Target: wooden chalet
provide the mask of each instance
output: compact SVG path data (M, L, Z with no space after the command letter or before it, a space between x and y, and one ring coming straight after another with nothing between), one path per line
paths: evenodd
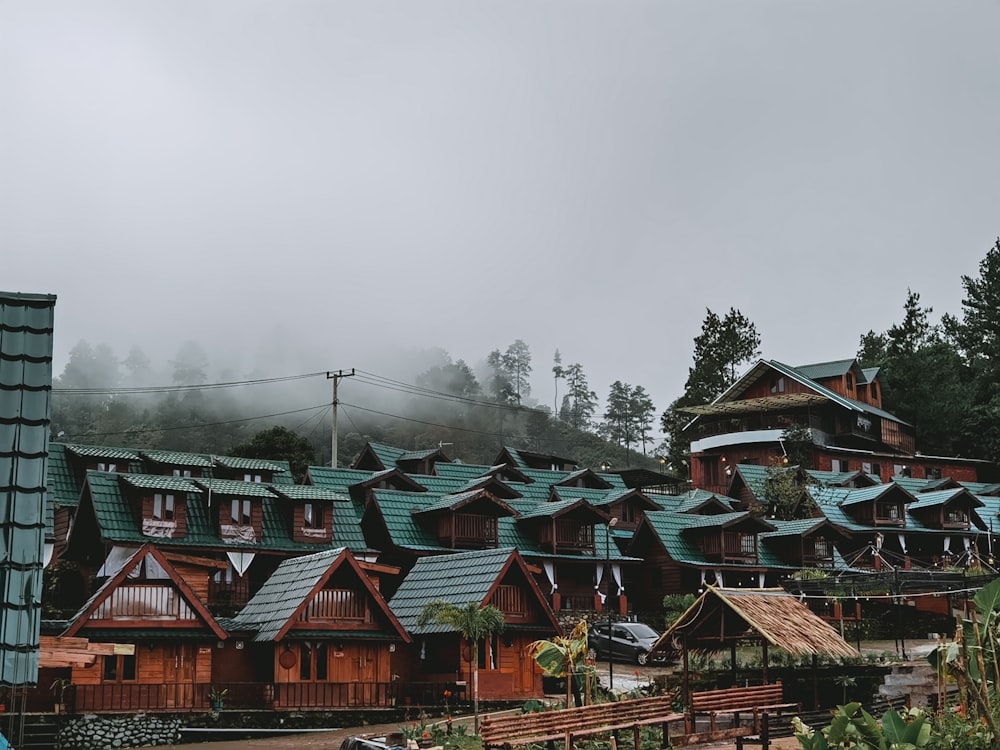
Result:
M978 471L986 462L955 457L928 457L916 453L915 428L882 409L882 391L877 368L861 368L855 359L792 367L774 360L761 360L711 404L682 408L693 419L684 431L691 441L691 477L693 486L726 493L735 463L769 466L788 458L782 435L789 426L798 425L807 428L812 435L811 465L819 470L837 472L863 471L887 483L895 476L939 478L946 475L962 481L976 481Z
M74 711L79 712L125 712L209 708L207 691L214 678L214 663L222 655L228 635L204 605L210 579L217 562L186 556L169 556L152 544L146 544L118 562L116 571L108 562L107 579L68 623L63 637L83 637L94 643L132 644L131 653L119 649L102 655L94 663L72 664L71 681L74 687Z
M977 564L980 556L980 545L992 549L992 534L978 511L985 502L961 486L913 494L897 482L858 489L843 489L811 487L809 491L819 510L825 517L850 533L850 538L838 545L850 567L879 569L884 567L908 569L912 567L940 568L958 564L960 560L966 565Z
M666 595L687 593L703 590L706 585L759 587L765 584L768 575L777 576L794 569L771 554L758 543L761 532L778 530L774 525L746 511L703 515L665 510L645 514L626 550L629 556L645 560L643 565L629 569L629 587L637 599L636 608L653 611Z
M395 705L400 687L392 677L399 671L394 661L404 658L396 650L411 639L364 570L345 547L285 560L230 624L233 632L251 634L241 666L254 672L244 675L255 682L271 684L270 703L276 709L382 708Z
M505 700L529 698L541 694L541 673L531 655L529 646L533 641L559 634L559 626L523 557L511 547L425 557L418 560L388 604L415 641L406 661L402 666L402 680L431 681L453 686L456 695L471 684L472 649L457 632L441 624L417 624L421 611L430 601L441 600L460 608L473 601L481 606L494 605L503 613L505 626L502 633L481 643L479 649L479 694L482 699Z
M80 502L63 556L74 563L77 577L76 596L86 598L102 575L101 570L107 557L152 541L162 548L212 558L222 563L211 579L205 603L219 614L230 615L244 605L284 558L315 552L319 547L348 546L360 556L368 552L349 496L317 487L148 474L89 471L84 479ZM66 581L63 604L73 604L73 588Z

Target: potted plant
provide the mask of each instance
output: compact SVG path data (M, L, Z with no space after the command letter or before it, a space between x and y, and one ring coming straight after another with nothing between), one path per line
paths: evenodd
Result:
M61 713L65 712L66 705L65 700L66 692L72 685L71 680L67 678L58 678L51 683L50 689L55 697L54 710L55 713Z
M219 688L212 686L209 691L208 695L211 705L212 711L217 712L222 710L224 706L224 701L228 694L228 688Z

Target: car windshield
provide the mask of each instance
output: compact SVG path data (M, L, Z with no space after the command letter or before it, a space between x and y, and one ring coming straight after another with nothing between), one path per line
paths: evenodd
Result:
M647 625L640 623L629 625L629 630L638 638L643 640L653 638L658 638L660 634Z

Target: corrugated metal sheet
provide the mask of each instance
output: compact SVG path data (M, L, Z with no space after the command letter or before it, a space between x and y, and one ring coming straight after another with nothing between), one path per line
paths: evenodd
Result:
M0 292L0 685L37 684L42 586L42 565L44 549L47 465L51 406L53 329L55 296L37 295Z

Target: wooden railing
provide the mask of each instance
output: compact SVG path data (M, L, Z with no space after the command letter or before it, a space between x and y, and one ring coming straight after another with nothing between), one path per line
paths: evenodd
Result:
M187 604L180 596L176 589L163 585L135 584L121 586L113 591L110 597L100 604L92 617L99 620L110 619L166 619L191 620L196 619Z
M165 712L206 712L213 709L209 694L212 687L226 691L222 704L222 710L329 710L351 708L378 708L405 705L438 705L447 689L451 706L464 705L468 698L461 686L453 682L393 682L231 683L202 684L182 683L148 684L130 683L110 683L91 685L73 685L66 692L66 710L72 713ZM49 691L39 691L39 696L46 696L50 707L53 700Z
M300 616L300 620L307 621L348 620L365 621L368 613L365 604L365 599L352 589L323 589L315 594L305 610Z
M508 616L515 618L527 616L528 612L527 599L525 592L519 587L511 585L499 585L497 588L493 598L493 604Z
M476 547L496 547L498 540L498 520L493 517L471 514L454 513L452 520L454 527L454 536L456 545L461 546L472 544Z

